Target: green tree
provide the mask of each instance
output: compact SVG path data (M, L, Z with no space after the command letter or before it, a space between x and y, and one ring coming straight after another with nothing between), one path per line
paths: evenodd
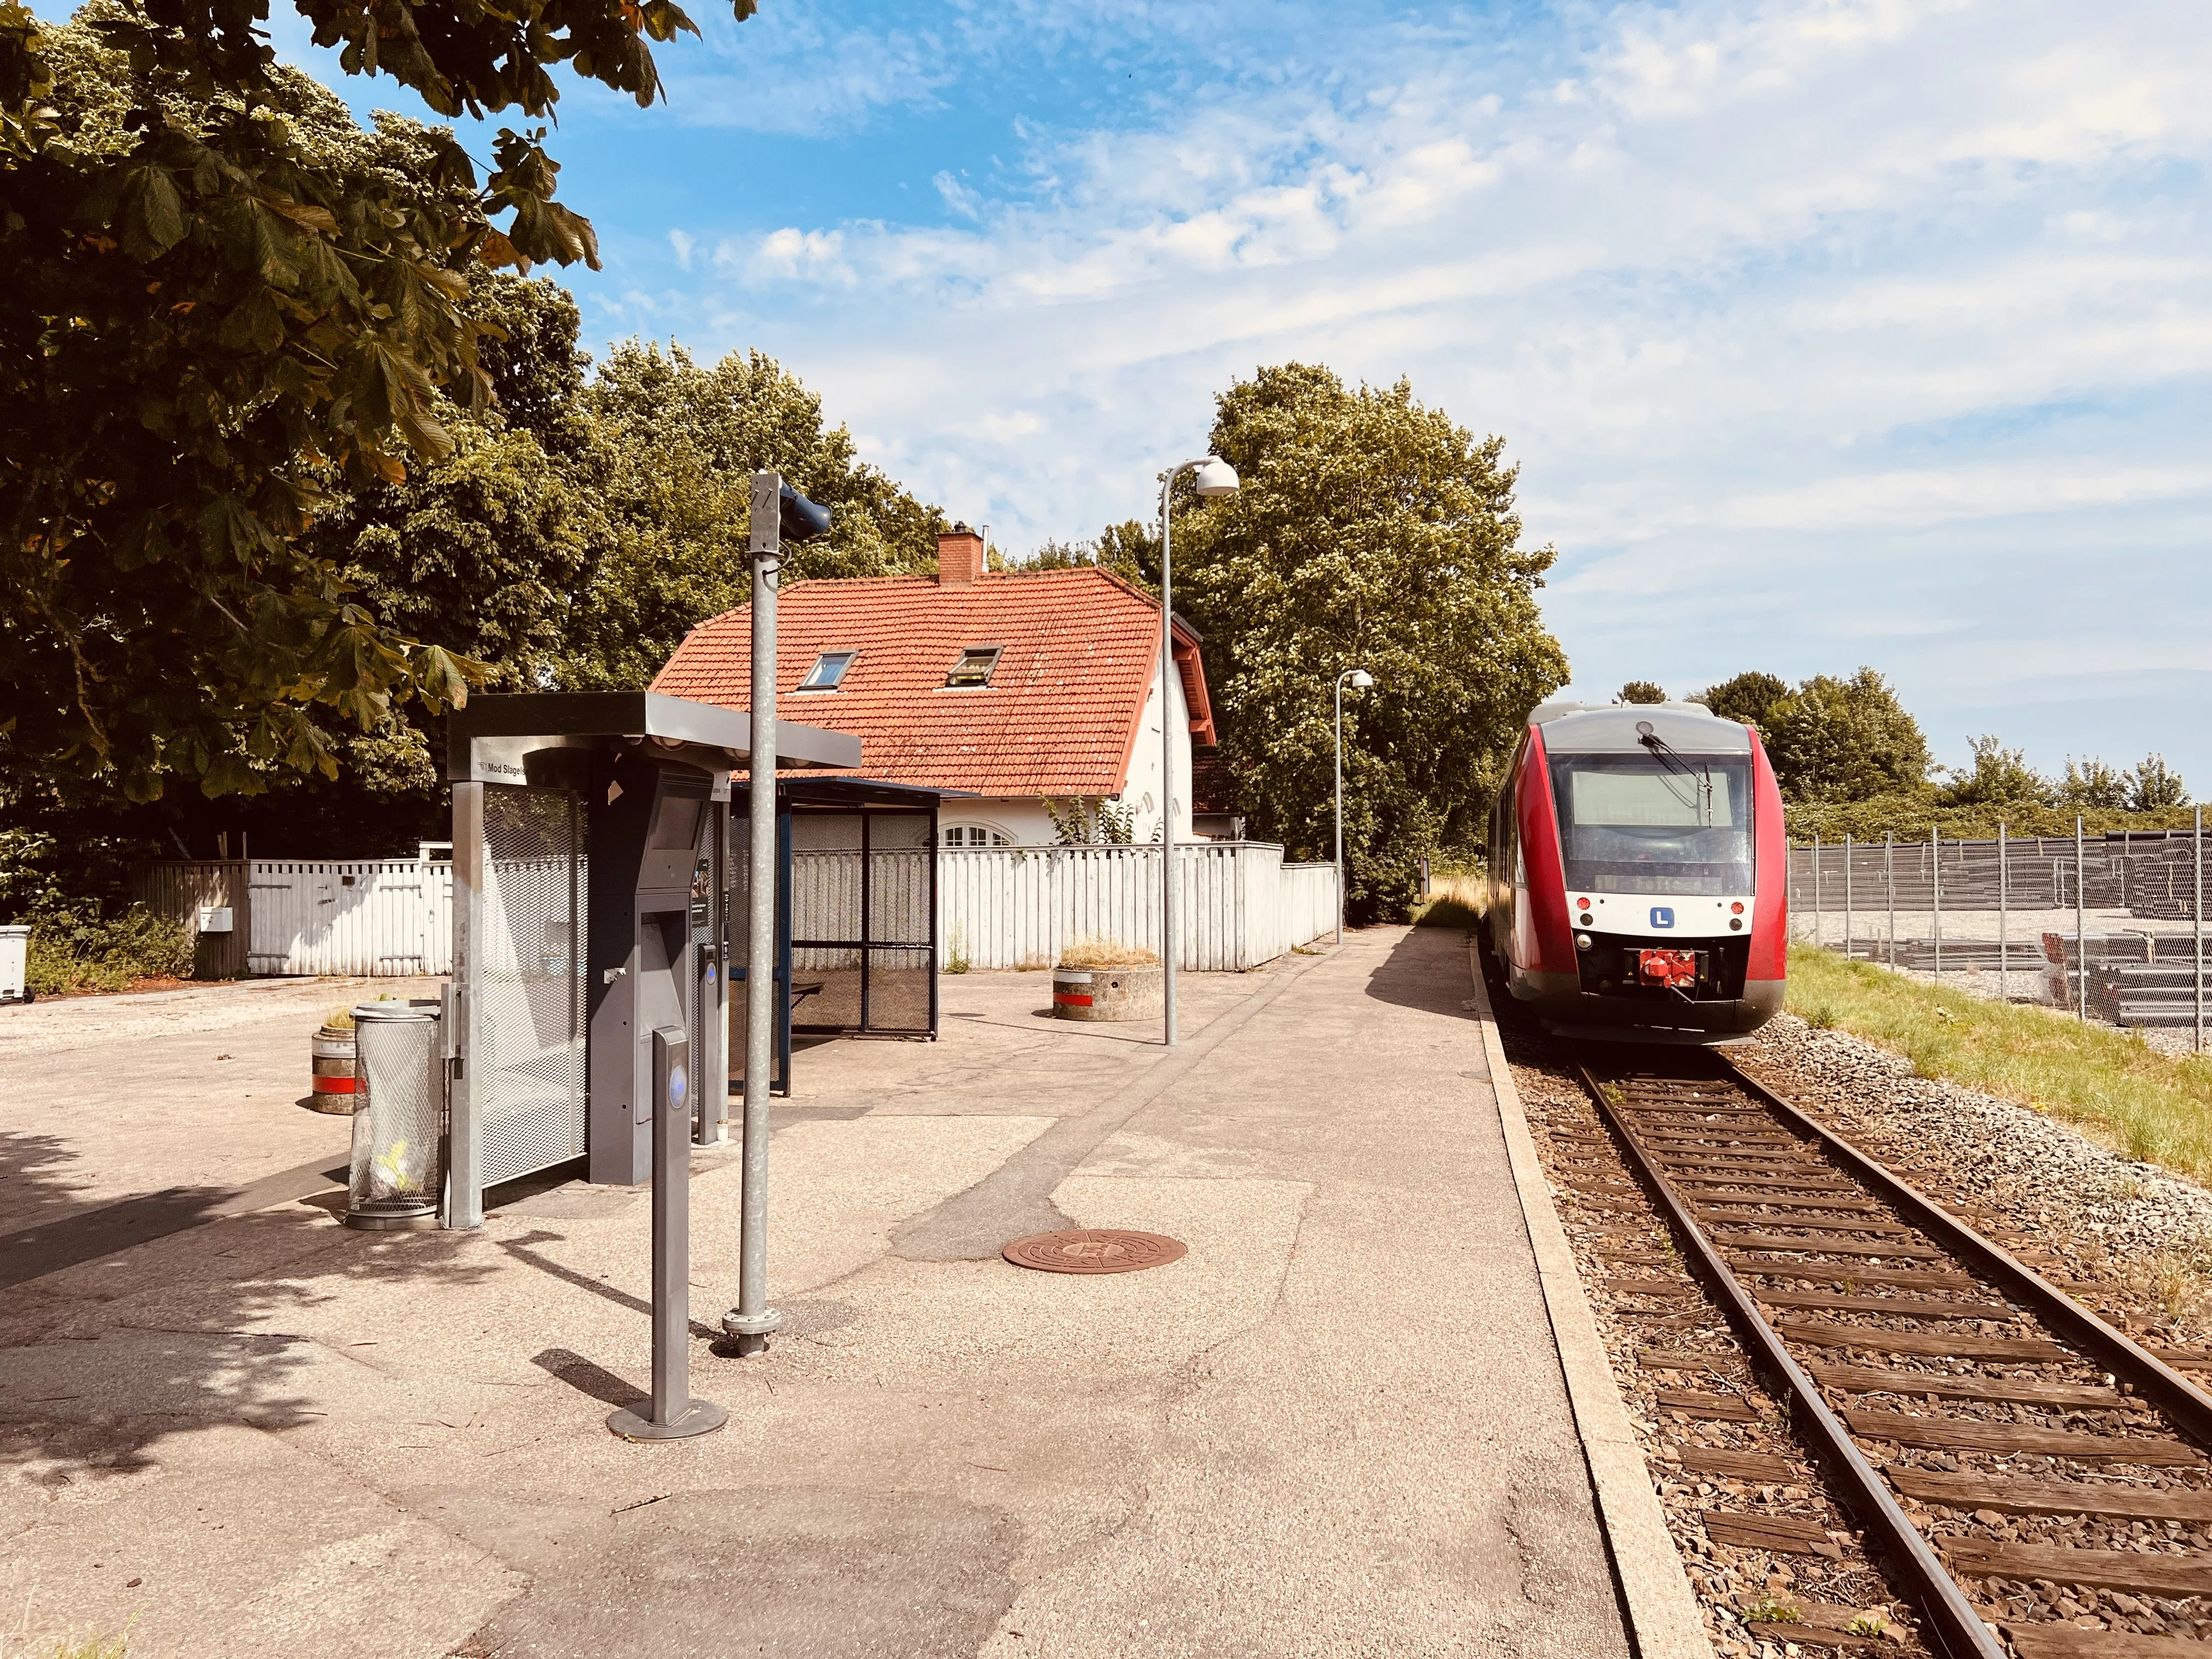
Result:
M1790 688L1780 677L1754 671L1741 673L1697 694L1692 700L1705 703L1717 716L1754 726L1765 733L1771 723L1770 715L1776 704L1789 696Z
M1473 848L1526 712L1567 678L1565 655L1542 625L1535 598L1553 550L1522 548L1502 439L1480 439L1415 399L1408 385L1350 389L1326 368L1292 363L1263 369L1219 396L1211 447L1239 470L1239 493L1206 501L1184 495L1176 521L1177 602L1203 631L1223 757L1256 836L1282 842L1294 857L1324 857L1331 842L1332 686L1341 670L1364 665L1379 684L1346 698L1346 838L1350 910L1361 920L1402 915L1413 894L1420 855Z
M481 410L489 391L466 305L468 266L597 260L590 225L553 200L556 169L533 132L500 131L485 183L449 131L386 118L366 136L311 78L276 65L262 31L268 0L97 0L70 27L44 27L19 0L0 0L0 659L9 765L101 779L143 800L181 776L212 793L264 787L270 769L335 770L329 715L371 729L411 696L437 706L465 697L472 664L387 627L301 539L333 474L354 489L404 479L404 456L442 459L457 445L439 404ZM442 112L551 114L557 63L650 103L659 84L647 44L693 26L671 0L531 0L501 9L450 0L382 9L301 0L321 45L340 45L348 72L393 75Z
M478 362L489 379L495 416L509 428L530 432L549 455L569 460L590 447L596 437L596 424L584 398L591 358L580 349L581 319L575 300L565 289L545 278L525 278L505 271L472 270L468 312L481 329Z
M819 397L763 353L732 354L711 368L700 367L684 349L630 343L617 349L586 389L583 400L605 450L605 476L597 487L613 539L576 605L558 678L569 689L644 686L699 622L749 601L750 576L747 556L750 472L771 467L834 514L830 535L793 549L784 580L917 574L933 570L943 513L916 500L878 470L858 460L848 429L824 427Z
M1160 580L1160 543L1157 525L1131 519L1104 528L1092 544L1095 563L1156 594Z
M1664 689L1653 681L1632 680L1624 684L1618 700L1624 704L1649 705L1663 703L1668 700Z
M455 446L442 459L405 459L402 479L353 489L335 475L324 479L324 503L300 544L389 626L437 635L481 663L483 683L498 690L546 684L564 652L571 604L611 539L592 486L600 459L591 421L580 407L583 374L574 301L548 282L481 272L467 301L472 315L501 331L484 363L501 397L483 413L438 408ZM218 831L228 834L234 852L246 835L257 852L281 855L400 854L444 835L448 819L441 771L445 719L417 702L389 708L366 732L347 725L330 734L336 779L265 765L258 781L268 792L248 800L173 789L154 802L119 805L95 778L22 776L3 816L40 830L70 854L116 835L137 855L214 855ZM82 891L114 896L106 854L86 854L69 866Z
M2055 788L2027 763L2024 750L2006 749L1996 736L1985 734L1970 740L1974 762L1968 768L1944 769L1947 779L1938 798L1948 805L2051 805L2057 798Z
M2063 780L2057 785L2058 805L2079 811L2123 808L2127 805L2128 777L2101 760L2089 757L2077 763L2069 757Z
M1767 710L1770 725L1761 730L1783 791L1793 801L1855 800L1924 786L1931 761L1923 734L1881 675L1863 666L1848 680L1820 675L1808 680Z
M1050 538L1024 559L1006 561L998 567L1016 574L1078 568L1095 568L1109 570L1134 586L1157 595L1159 580L1159 543L1157 531L1135 520L1108 526L1095 540L1069 544Z
M2143 811L2189 805L2191 799L2180 775L2168 768L2161 754L2153 753L2137 764L2128 776L2127 805L2131 810Z

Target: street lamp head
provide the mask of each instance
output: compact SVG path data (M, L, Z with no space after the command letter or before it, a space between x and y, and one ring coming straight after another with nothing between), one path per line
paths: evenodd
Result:
M1223 496L1237 493L1240 482L1237 471L1229 463L1217 456L1207 456L1196 468L1194 481L1196 495L1206 498Z
M1363 668L1351 670L1346 677L1347 684L1352 689L1362 690L1371 688L1376 683L1372 675Z

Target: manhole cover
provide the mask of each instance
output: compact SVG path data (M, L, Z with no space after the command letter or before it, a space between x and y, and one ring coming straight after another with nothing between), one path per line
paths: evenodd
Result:
M1181 1242L1161 1235L1133 1231L1077 1229L1029 1236L1007 1243L1001 1251L1005 1259L1015 1265L1045 1271L1073 1273L1106 1273L1134 1271L1172 1263L1184 1256L1188 1247Z

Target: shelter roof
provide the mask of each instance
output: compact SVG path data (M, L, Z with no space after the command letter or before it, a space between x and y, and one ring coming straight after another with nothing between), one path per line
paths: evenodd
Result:
M522 754L534 742L552 745L588 739L645 738L690 763L717 770L745 764L752 744L750 714L680 697L659 690L478 694L452 711L448 720L448 778L465 780L488 763L500 776L512 770L514 782L522 781ZM849 768L860 763L861 748L848 733L785 720L777 725L779 762L794 768Z

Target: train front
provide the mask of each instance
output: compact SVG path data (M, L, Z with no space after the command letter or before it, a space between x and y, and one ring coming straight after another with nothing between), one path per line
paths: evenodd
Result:
M1741 1038L1782 1007L1786 957L1785 860L1780 797L1756 733L1699 710L1626 706L1571 715L1540 728L1547 795L1555 821L1565 922L1571 933L1574 991L1547 998L1539 1014L1561 1035L1705 1044Z

